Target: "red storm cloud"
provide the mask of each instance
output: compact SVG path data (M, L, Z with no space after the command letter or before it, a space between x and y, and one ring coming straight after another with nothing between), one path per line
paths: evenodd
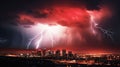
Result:
M88 28L90 25L91 15L95 17L95 19L93 19L97 22L99 22L111 16L111 12L109 11L110 9L106 7L102 7L102 8L98 10L94 10L90 11L91 13L87 12L90 10L88 10L85 8L78 7L74 7L64 6L65 7L61 6L57 6L53 7L38 9L32 9L32 12L31 13L23 12L17 15L20 17L18 20L21 24L28 24L43 23L52 24L57 23L64 26L77 27L84 28Z
M80 8L65 7L53 7L51 8L46 8L38 10L35 10L35 13L31 14L24 14L26 13L19 14L20 18L19 20L23 22L20 23L25 23L22 21L27 21L28 20L32 22L33 23L45 23L52 24L57 23L64 26L70 26L85 27L89 27L90 26L90 22L89 24L90 17L89 14L88 14L86 9Z
M35 24L39 23L44 24L60 24L60 25L68 27L72 29L73 30L71 30L67 32L67 36L66 39L70 41L69 42L68 44L76 45L85 44L102 44L101 34L95 29L97 29L95 24L95 22L98 26L101 21L109 17L110 15L111 17L111 14L108 8L104 7L100 7L102 8L98 10L91 10L91 11L86 9L86 8L77 7L61 6L51 6L53 7L49 7L45 8L47 7L40 9L32 9L32 11L28 12L22 12L18 14L19 18L18 20L20 23L21 24ZM91 31L95 31L98 33L96 34L95 34Z

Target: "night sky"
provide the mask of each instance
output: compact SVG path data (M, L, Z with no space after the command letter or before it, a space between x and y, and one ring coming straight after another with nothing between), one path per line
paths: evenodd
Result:
M120 10L119 5L120 7L120 1L118 0L15 0L2 0L4 1L0 1L0 48L9 48L28 49L36 49L34 44L35 44L37 40L40 42L40 38L42 39L41 43L38 43L43 45L38 47L39 48L59 48L57 47L63 48L70 49L78 51L80 50L83 51L102 51L115 52L119 52L120 50ZM50 27L59 25L62 27L55 27L51 28L49 27L42 33L43 27L47 24L52 26ZM39 33L41 33L40 35L35 38L29 45L29 48L27 48L28 44L33 37ZM49 47L51 46L46 44L50 44L52 39L53 39L53 47ZM61 28L60 31L56 32L56 28ZM36 28L37 24L41 24L38 29ZM48 31L52 29L55 29L52 31ZM68 31L63 33L63 31L67 31L66 30ZM94 15L94 20L93 18L91 19ZM68 28L64 28L65 27L66 27Z

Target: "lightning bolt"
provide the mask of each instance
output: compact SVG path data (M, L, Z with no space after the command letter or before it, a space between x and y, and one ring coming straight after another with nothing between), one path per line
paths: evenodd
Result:
M37 35L30 39L27 45L27 48L28 50L31 44L35 39L41 35L41 38L35 43L37 44L36 48L40 47L39 46L38 44L42 41L42 31L41 33Z
M40 33L36 35L29 40L28 44L27 44L27 49L29 49L30 46L32 42L35 41L35 45L37 50L40 46L42 41L43 41L43 38L45 38L46 35L48 36L52 47L54 46L54 42L56 41L54 40L54 35L58 35L56 33L58 33L59 34L58 32L59 32L62 30L58 31L59 30L59 27L55 26L52 27L47 25L41 25L39 24L39 27L41 27L42 28ZM55 29L53 30L53 29ZM55 33L55 32L57 32ZM47 34L45 35L45 34Z
M104 29L101 27L96 27L103 32L105 34L113 41L114 40L112 36L113 34L113 32L111 31L107 31L109 30Z
M40 39L37 40L36 45L36 49L38 49L42 41L43 37L42 32L41 35Z
M90 15L91 22L90 20L91 25L91 29L93 33L94 34L98 33L94 30L97 29L99 29L101 31L106 35L113 41L113 36L112 38L113 32L111 31L109 31L97 25L100 25L96 23L98 22L95 21L95 17L93 16L91 12L88 11L88 12Z

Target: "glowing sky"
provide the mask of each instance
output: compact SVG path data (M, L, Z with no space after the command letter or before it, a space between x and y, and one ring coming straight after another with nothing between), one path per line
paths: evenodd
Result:
M39 27L32 30L30 31L35 32L34 30L36 29L40 32L36 32L39 33L29 40L31 41L27 43L27 48L29 48L31 44L37 47L36 48L36 49L40 48L44 48L39 46L43 45L47 47L43 47L46 48L47 48L51 46L53 49L55 44L61 45L62 44L67 45L72 44L70 45L74 45L76 41L78 42L77 45L81 45L88 44L88 39L95 41L95 42L98 41L96 44L100 43L102 38L101 35L102 33L104 34L108 35L110 34L104 32L109 32L103 28L99 26L101 20L104 20L104 16L105 17L109 18L112 14L112 11L110 14L110 10L105 7L103 7L99 10L94 10L92 11L88 10L84 7L80 7L62 6L58 5L60 6L54 5L56 6L48 7L46 9L46 7L42 9L37 9L33 11L37 11L39 15L32 13L28 14L24 12L17 15L21 18L18 19L19 23L24 24L27 22L28 24L31 23L34 25L32 26ZM111 37L111 35L107 37ZM100 33L100 31L103 32L101 33ZM93 38L95 39L92 39Z
M27 1L21 0L23 1L10 2L12 3L6 2L2 2L9 5L8 6L3 4L2 5L4 6L1 13L4 16L0 19L1 23L1 30L5 30L0 34L1 43L0 47L3 48L20 48L29 49L34 48L32 49L45 48L67 48L81 50L86 50L90 49L96 50L96 49L100 50L104 50L108 51L113 49L118 50L119 42L120 38L116 36L119 36L119 32L118 29L120 24L118 24L119 20L118 18L119 16L117 12L118 10L117 6L117 2L111 1L102 1L104 0L99 1L91 0L93 1L81 0L57 0L48 1L50 0L42 1L44 0L36 1L31 1L25 0ZM6 40L5 46L4 44L4 40ZM13 6L16 5L18 6Z

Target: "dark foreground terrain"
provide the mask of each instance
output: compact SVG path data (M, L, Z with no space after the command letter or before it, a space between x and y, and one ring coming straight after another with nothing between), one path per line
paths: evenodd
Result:
M118 67L120 66L115 66L111 65L113 66L105 65L90 65L76 64L57 64L51 61L52 60L48 60L37 58L32 58L18 57L7 57L1 56L0 59L0 67Z

